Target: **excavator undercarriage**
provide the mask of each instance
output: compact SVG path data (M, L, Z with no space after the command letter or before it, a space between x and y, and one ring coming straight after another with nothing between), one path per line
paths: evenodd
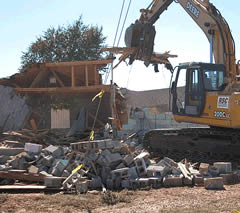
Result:
M208 128L194 128L172 129L159 129L151 130L145 134L143 141L144 146L149 152L155 156L160 157L168 156L175 160L179 161L185 158L193 162L206 162L210 163L216 161L223 161L240 162L240 131L232 129L210 127Z

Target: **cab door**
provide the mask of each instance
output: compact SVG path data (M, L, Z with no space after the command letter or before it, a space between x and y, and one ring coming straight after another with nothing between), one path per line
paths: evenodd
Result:
M205 102L205 91L204 91L202 73L199 67L195 67L188 68L180 67L177 72L176 79L173 85L172 91L173 95L173 114L181 115L186 116L194 116L199 117L201 114L204 108Z

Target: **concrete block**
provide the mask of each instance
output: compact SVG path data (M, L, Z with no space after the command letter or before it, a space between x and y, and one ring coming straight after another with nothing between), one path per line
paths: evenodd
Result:
M128 174L129 179L134 179L138 178L137 170L136 167L131 167L130 169L129 167Z
M164 178L160 177L150 177L149 180L149 184L154 188L160 188L162 185L162 179Z
M111 172L112 176L112 178L113 180L117 178L117 177L121 177L121 179L128 178L128 172L129 168L121 168L123 169L118 169L114 170Z
M46 151L47 153L51 153L49 154L53 155L53 157L57 158L63 155L63 149L61 147L57 146L55 146L51 145L47 147L43 150Z
M127 180L122 180L121 183L121 187L124 189L131 189L130 180L126 179Z
M193 182L195 186L204 186L204 178L200 176L195 176L194 175Z
M90 181L83 181L85 182L80 182L76 183L75 187L76 185L76 191L79 193L87 193L89 185L90 185Z
M126 168L126 166L122 163L121 163L115 168L118 169Z
M129 154L130 155L126 155L123 159L124 164L127 166L128 166L133 163L134 158L133 155Z
M114 187L114 183L112 179L107 179L106 183L107 187L107 189L111 189L111 191Z
M111 168L109 167L102 167L101 172L101 177L104 184L107 184L106 180L110 178L111 174Z
M105 166L113 168L115 167L122 162L122 158L120 154L118 153L112 153L106 150L105 151L101 153L102 158L101 160L103 165L101 166Z
M159 166L151 165L147 167L147 176L150 177L159 177L163 176L162 177L166 175L169 170L167 167Z
M221 177L216 177L214 178L204 178L204 186L206 189L213 190L222 190L224 189L223 178Z
M24 150L25 152L34 153L40 153L42 149L42 145L38 144L29 143L25 143Z
M98 177L94 177L91 182L90 187L92 189L97 189L102 187L102 182L101 177L97 176Z
M60 188L62 185L62 180L64 180L60 177L45 177L44 180L44 185L48 187L49 188Z
M34 174L38 174L39 170L39 168L33 165L32 165L28 168L28 172Z
M209 169L209 164L205 163L201 163L199 169L200 174L204 175L208 175Z
M193 186L193 179L191 179L183 177L183 185L186 186Z
M220 177L224 178L223 179L223 181L224 185L228 185L235 184L237 183L237 179L235 174L220 174Z
M217 177L219 174L219 169L215 167L210 165L209 168L209 172L213 177Z
M167 176L168 177L164 177L163 180L163 186L166 187L179 187L183 186L183 182L181 177L177 177Z
M173 167L177 168L178 166L178 164L176 162L169 158L165 157L163 159L159 161L156 165L170 168L171 169Z
M150 183L149 178L139 178L138 181L138 187L143 188L150 186Z
M232 166L231 162L216 162L212 165L214 165L214 167L219 169L219 173L222 174L232 173Z
M53 163L54 159L53 156L49 155L50 156L46 156L42 158L39 162L40 164L44 166L51 167Z
M143 177L147 175L147 170L145 162L143 158L137 158L134 160L135 164L139 177Z

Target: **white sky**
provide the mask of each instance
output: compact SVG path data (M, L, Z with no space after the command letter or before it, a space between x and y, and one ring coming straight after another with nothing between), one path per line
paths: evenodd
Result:
M37 1L23 0L13 0L11 1L5 1L1 3L0 14L1 23L0 46L0 62L1 66L0 73L0 77L6 77L18 72L22 51L26 51L28 46L50 26L56 27L59 25L65 25L70 24L82 14L84 24L103 26L103 35L107 36L107 44L111 47L113 43L118 20L123 0L81 1L83 0L41 0ZM170 51L170 53L178 55L178 58L170 60L174 66L181 62L198 61L209 62L209 45L205 36L201 30L186 13L179 4L173 3L157 22L155 26L157 33L155 40L155 52L161 52ZM126 87L132 90L146 90L164 88L169 87L169 71L159 66L160 73L154 73L152 65L147 68L140 62L134 62L132 67L121 64L114 72L114 81L121 87ZM236 56L240 60L240 32L239 23L240 17L239 12L240 4L240 0L210 0L221 12L229 24L236 43ZM146 8L151 1L143 0L132 0L132 3L127 21L124 30L140 16L139 9ZM120 47L124 47L124 32L120 43ZM125 12L129 1L126 0Z

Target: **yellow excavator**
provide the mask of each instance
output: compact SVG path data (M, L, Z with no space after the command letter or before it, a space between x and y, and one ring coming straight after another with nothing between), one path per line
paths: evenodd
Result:
M186 157L195 160L209 161L214 160L233 160L240 159L240 62L236 63L235 52L235 44L228 24L219 11L209 0L153 0L149 6L145 9L141 9L141 14L139 19L126 30L125 37L125 43L128 48L136 48L136 51L130 57L130 64L136 59L143 60L146 66L152 63L151 58L153 52L155 33L156 35L154 24L159 18L162 13L174 2L178 3L191 17L202 30L208 39L210 44L210 63L192 62L194 63L183 63L175 68L176 75L171 85L172 103L172 111L174 119L178 122L184 122L207 125L210 127L206 128L164 129L151 130L144 136L144 144L150 151L159 155L167 155L176 158ZM167 67L173 72L171 66Z

